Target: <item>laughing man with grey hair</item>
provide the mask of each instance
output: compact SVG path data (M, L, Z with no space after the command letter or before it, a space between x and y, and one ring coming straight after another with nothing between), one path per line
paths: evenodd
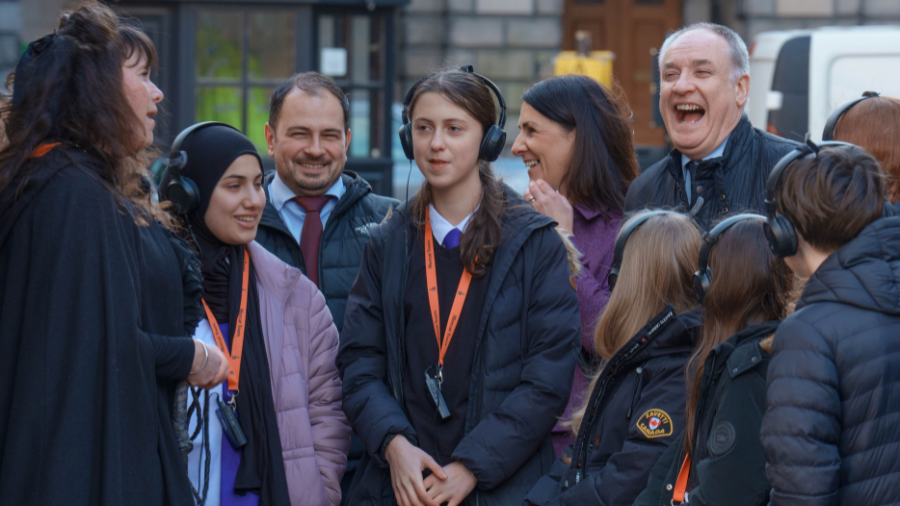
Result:
M632 184L626 196L626 212L647 208L678 208L690 214L704 230L708 230L724 215L739 212L763 212L764 187L769 173L779 159L796 145L791 141L754 129L743 112L749 93L750 81L748 52L742 39L730 28L712 23L694 23L672 34L666 39L659 53L660 81L660 110L674 148L667 157L647 169Z

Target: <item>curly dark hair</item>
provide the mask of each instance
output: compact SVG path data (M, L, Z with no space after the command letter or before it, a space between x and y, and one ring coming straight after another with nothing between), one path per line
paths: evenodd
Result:
M134 142L143 127L128 103L123 87L123 64L137 53L144 57L151 69L157 66L157 54L151 40L139 29L123 24L110 8L94 0L89 0L62 14L55 34L40 41L30 53L30 60L20 65L22 86L17 91L15 71L7 77L7 88L14 91L15 102L7 96L0 104L0 123L4 124L7 141L0 154L0 193L15 183L24 188L35 165L26 163L30 153L43 143L62 142L90 152L103 162L95 172L115 197L132 201L137 209L136 223L146 223L143 217L153 216L166 225L171 225L168 215L152 204L143 178L153 154Z

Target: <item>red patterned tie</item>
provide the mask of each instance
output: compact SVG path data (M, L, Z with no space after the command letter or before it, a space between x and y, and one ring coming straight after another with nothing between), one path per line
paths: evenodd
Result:
M307 277L319 288L318 257L319 245L323 230L320 212L332 197L327 195L311 197L295 197L294 200L307 212L303 225L301 234L300 247L306 269Z

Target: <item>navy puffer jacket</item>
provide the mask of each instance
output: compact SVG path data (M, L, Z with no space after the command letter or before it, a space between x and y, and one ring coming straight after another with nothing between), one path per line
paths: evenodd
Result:
M824 505L869 506L896 504L900 501L900 352L900 217L882 218L869 225L857 237L828 257L807 283L794 314L785 320L775 334L772 361L768 372L767 409L762 425L762 441L766 454L768 478L772 485L771 505Z

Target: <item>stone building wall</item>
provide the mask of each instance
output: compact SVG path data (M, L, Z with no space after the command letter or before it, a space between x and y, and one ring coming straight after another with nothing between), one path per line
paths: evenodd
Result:
M684 0L684 23L699 21L710 21L722 23L736 30L749 43L757 34L763 31L815 28L826 26L844 26L886 24L900 24L900 0Z
M445 66L456 66L472 63L476 71L485 75L499 86L508 105L507 135L507 154L518 131L517 124L522 94L530 85L552 74L552 59L560 51L562 27L561 20L562 0L412 0L410 5L401 12L399 25L402 29L399 39L398 65L399 79L395 96L400 103L410 87L430 71Z

